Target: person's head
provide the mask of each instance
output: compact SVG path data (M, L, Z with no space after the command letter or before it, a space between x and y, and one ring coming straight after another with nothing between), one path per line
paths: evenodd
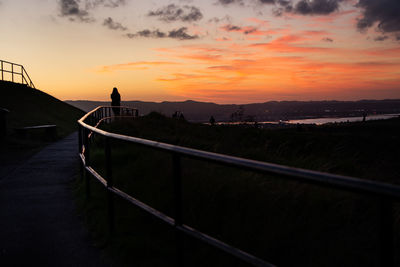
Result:
M115 87L114 86L112 94L113 93L118 93L118 89Z

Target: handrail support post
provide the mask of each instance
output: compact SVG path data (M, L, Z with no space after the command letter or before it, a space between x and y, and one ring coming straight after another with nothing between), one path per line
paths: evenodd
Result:
M182 197L182 190L181 167L181 161L180 157L177 153L173 153L172 157L173 171L174 198L174 204L175 210L174 208L175 215L174 219L175 223L174 223L176 239L176 247L177 259L176 259L178 267L184 266L184 256L183 233L176 227L182 226L183 222L182 205L183 200Z
M85 167L89 167L90 165L90 150L89 145L90 147L89 136L89 129L88 131L85 127L84 134L84 138L85 156ZM89 199L90 197L90 174L88 170L86 170L85 173L85 185L86 199Z
M106 137L105 138L105 157L106 163L105 161L106 170L107 192L107 199L108 205L107 203L108 215L108 224L110 239L114 230L114 198L113 194L109 189L113 187L112 168L111 147L110 142L110 138Z
M83 150L82 148L83 144L82 139L82 134L83 128L78 122L78 152L80 157L81 155ZM84 174L83 173L83 166L84 168L81 158L79 158L80 165L80 169L81 177L82 178Z

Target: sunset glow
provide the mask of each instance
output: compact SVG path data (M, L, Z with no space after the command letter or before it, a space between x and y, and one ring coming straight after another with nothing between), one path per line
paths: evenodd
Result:
M400 98L400 24L398 18L384 17L385 13L380 10L380 15L373 16L371 9L383 8L400 9L397 0L374 1L356 0L295 0L291 1L231 0L190 1L186 0L165 1L93 0L61 0L57 1L37 0L0 0L0 43L1 59L23 64L26 68L37 88L63 100L72 99L108 100L112 87L118 87L123 100L164 101L194 100L221 103L241 103L264 102L272 100L350 100Z

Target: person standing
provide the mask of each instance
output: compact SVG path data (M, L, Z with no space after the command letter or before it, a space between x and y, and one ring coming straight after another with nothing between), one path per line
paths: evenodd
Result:
M114 86L111 96L111 101L112 99L111 105L114 107L112 108L115 115L115 116L119 116L120 114L120 109L119 107L121 103L121 98L117 88L115 87Z

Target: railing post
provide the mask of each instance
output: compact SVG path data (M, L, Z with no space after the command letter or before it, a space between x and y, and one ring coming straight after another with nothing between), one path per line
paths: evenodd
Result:
M180 157L177 153L173 153L173 174L174 196L174 213L175 211L174 223L176 239L176 248L177 258L176 260L179 267L183 266L184 252L183 239L183 235L181 231L176 228L182 226L183 222L182 205L182 191L181 168L181 162Z
M89 136L89 129L88 131L85 127L84 129L84 137L85 155L85 167L89 167L90 165L90 147L89 149L90 144L88 134ZM90 174L86 169L85 174L85 184L86 198L89 199L90 197Z
M106 114L107 118L107 122L109 125L110 121L110 117L109 119L110 115L110 108L108 107L106 108L107 112L107 116Z
M24 80L28 86L28 82L27 82L25 77L24 76L24 68L25 67L21 66L21 73L22 79L22 83L24 83Z
M78 122L78 142L79 162L81 177L82 180L84 174L83 171L83 163L81 158L82 150L82 127Z
M78 151L80 155L82 152L82 127L78 122Z
M111 146L110 142L110 138L106 137L105 138L105 157L106 163L105 161L106 171L107 190L107 194L108 206L107 204L108 212L108 219L109 235L111 239L112 235L112 234L114 230L114 198L113 193L108 189L113 187L112 170Z
M4 72L3 74L4 69L3 65L3 61L1 61L1 72L2 80L4 80Z
M379 218L380 218L379 222L380 234L380 266L386 266L390 267L394 266L394 245L393 232L394 234L393 227L394 227L393 223L393 201L385 197L380 197L379 202L380 214Z
M14 82L14 65L15 64L11 63L11 70L12 78L12 82Z

